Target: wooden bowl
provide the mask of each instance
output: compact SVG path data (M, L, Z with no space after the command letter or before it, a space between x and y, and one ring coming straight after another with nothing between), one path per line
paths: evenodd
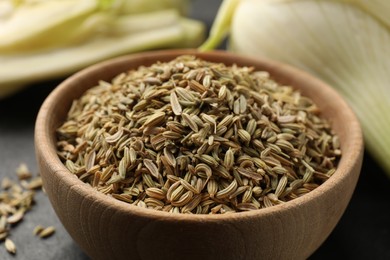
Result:
M207 53L199 53L193 50L171 50L136 54L117 58L87 68L67 79L51 93L41 107L36 123L35 136L36 154L46 192L59 218L72 237L87 254L94 259L294 259L304 259L311 255L325 240L336 225L348 205L358 179L362 163L363 145L361 128L354 114L344 100L331 88L317 79L301 71L284 64L264 59L254 59L220 51ZM342 156L335 174L323 184L313 191L289 202L272 207L254 211L223 215L201 215L175 214L140 208L114 199L96 191L78 179L67 170L56 154L56 144L55 130L65 119L72 100L80 97L85 90L97 84L98 80L109 80L121 72L143 65L149 65L157 61L167 61L183 54L192 54L206 60L228 64L248 65L270 72L273 78L282 83L289 84L299 89L303 94L312 98L322 111L324 116L330 120L333 128L340 138Z

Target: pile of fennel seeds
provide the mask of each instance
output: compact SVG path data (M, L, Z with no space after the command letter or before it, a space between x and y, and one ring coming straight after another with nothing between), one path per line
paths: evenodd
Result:
M18 180L16 181L6 176L1 178L0 183L0 240L9 254L16 254L17 250L17 246L12 239L14 229L22 222L26 215L32 208L35 204L35 195L36 191L43 190L42 184L42 180L40 176L34 176L28 168L26 164L22 163L17 168L15 172ZM55 230L53 226L44 227L38 224L33 230L33 234L41 238L46 238L54 234Z
M255 71L252 67L227 66L202 60L192 56L181 56L167 63L158 62L148 67L143 66L116 76L111 83L101 81L98 86L91 88L73 103L66 120L57 130L57 147L59 156L67 168L82 181L89 184L95 189L116 199L141 207L175 213L216 214L255 210L286 202L303 195L318 187L334 173L341 154L338 137L334 135L328 122L321 117L319 109L311 100L289 86L281 85L274 81L266 71Z

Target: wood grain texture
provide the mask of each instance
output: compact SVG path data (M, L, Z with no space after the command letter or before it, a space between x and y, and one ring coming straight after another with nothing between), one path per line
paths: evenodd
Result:
M360 125L351 109L334 90L322 82L303 72L289 66L272 61L239 56L221 51L206 53L199 53L193 50L169 50L129 55L101 63L88 68L72 76L61 84L51 93L42 106L36 121L35 136L36 154L45 188L53 207L61 221L71 236L92 259L304 259L311 255L329 235L346 209L357 182L361 168L363 152L363 141ZM142 65L149 65L157 61L168 61L182 54L192 54L211 61L250 66L269 71L276 80L299 89L303 94L312 98L322 111L324 116L331 121L332 127L339 136L343 155L336 173L316 190L290 202L261 210L225 215L199 215L173 214L139 208L111 198L95 191L68 172L56 155L55 144L55 130L64 120L72 100L80 96L87 89L97 84L98 80L109 80L121 72Z

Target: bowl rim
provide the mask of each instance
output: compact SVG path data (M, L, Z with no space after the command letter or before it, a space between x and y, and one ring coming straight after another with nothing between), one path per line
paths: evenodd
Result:
M337 189L338 185L347 179L355 165L361 163L364 148L362 132L359 121L353 111L336 90L308 73L284 63L266 58L260 57L255 58L222 50L203 52L191 49L181 49L177 50L168 50L150 51L126 55L103 61L88 67L70 76L57 86L48 96L43 103L38 113L35 126L35 151L46 161L51 173L57 177L64 185L68 186L70 190L74 189L85 197L93 196L97 202L107 208L114 208L122 213L136 215L147 218L168 221L202 222L225 221L231 221L235 219L256 218L302 206L313 201L316 197L323 196L328 192ZM223 59L227 57L231 59L239 58L250 64L264 62L274 67L282 68L284 75L298 75L303 80L308 80L318 87L331 98L336 100L342 111L344 117L349 117L350 130L345 142L352 145L354 149L344 149L336 171L330 178L318 187L302 196L287 202L270 207L251 211L238 212L230 214L177 214L156 210L143 208L115 199L100 192L80 180L68 171L57 155L56 150L52 145L48 134L44 135L50 129L46 120L47 115L54 109L56 101L60 101L63 93L67 91L67 87L77 78L88 78L89 73L94 73L99 69L128 61L134 59L152 59L156 61L163 56L174 58L177 55L194 55L205 59L209 57Z

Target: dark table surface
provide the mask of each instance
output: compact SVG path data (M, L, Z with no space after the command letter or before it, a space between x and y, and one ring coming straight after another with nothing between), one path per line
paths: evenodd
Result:
M337 226L325 242L310 258L314 260L319 259L390 259L390 180L367 152L364 159L361 175L352 199L345 213ZM62 79L46 82L32 85L17 94L0 101L0 178L7 176L15 179L15 170L22 162L27 164L31 171L37 175L38 170L34 152L34 123L40 106L45 98L50 92ZM25 216L24 220L12 229L11 237L17 246L17 256L10 256L0 243L0 259L47 259L80 260L88 258L71 238L61 224L54 212L44 192L37 192L35 197L36 203L30 212ZM220 1L194 0L190 16L204 21L210 26L214 17ZM43 240L36 237L32 234L33 228L39 224L46 226L52 225L56 227L56 233L50 238Z

